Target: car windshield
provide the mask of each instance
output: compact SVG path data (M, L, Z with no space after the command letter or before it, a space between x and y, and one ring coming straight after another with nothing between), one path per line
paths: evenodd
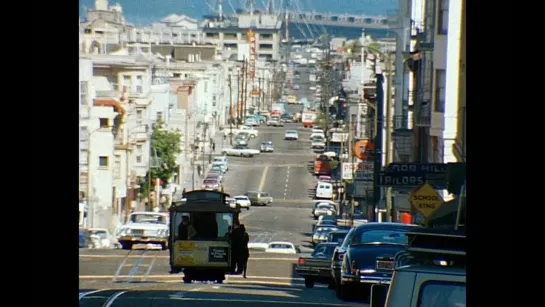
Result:
M215 179L211 179L207 180L204 180L204 184L217 184L217 180Z
M329 210L333 209L334 208L330 205L326 204L321 204L317 206L318 209Z
M240 145L238 145L233 148L235 149L248 149L248 146Z
M404 232L399 231L385 230L370 230L368 231L364 231L355 235L352 243L353 245L360 244L374 244L378 243L387 244L394 244L407 245L407 238Z
M329 233L328 238L328 242L333 242L341 244L344 240L345 236L346 238L347 233L342 233L336 232L334 233Z
M286 134L297 134L297 131L286 131Z
M147 214L132 214L129 220L133 223L146 223L161 224L165 224L167 223L167 219L166 217L161 215Z

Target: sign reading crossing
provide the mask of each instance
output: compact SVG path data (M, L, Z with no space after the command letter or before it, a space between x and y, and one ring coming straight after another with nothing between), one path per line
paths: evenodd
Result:
M443 199L439 194L432 186L428 184L424 184L419 188L409 195L409 201L412 207L417 210L422 214L425 219L429 218L443 203Z

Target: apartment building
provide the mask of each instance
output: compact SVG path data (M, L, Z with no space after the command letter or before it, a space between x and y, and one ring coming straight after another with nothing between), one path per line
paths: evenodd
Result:
M226 53L231 52L236 54L239 48L248 48L248 33L251 29L255 34L256 54L258 59L260 58L270 60L280 60L280 48L281 36L280 29L282 24L282 20L280 16L271 14L255 13L257 14L239 14L235 20L212 21L208 20L202 28L205 42L217 46L219 50Z
M111 228L109 222L113 213L114 187L114 180L112 172L114 156L114 137L112 131L112 125L118 113L113 107L104 106L96 96L96 90L93 83L93 63L91 58L80 57L80 99L79 103L80 115L80 124L79 185L80 194L85 201L87 207L89 227L96 227Z

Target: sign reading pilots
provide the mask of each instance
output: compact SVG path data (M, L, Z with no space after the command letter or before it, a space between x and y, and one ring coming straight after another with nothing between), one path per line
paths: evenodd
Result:
M432 215L443 203L443 199L439 194L430 184L425 184L414 191L409 197L409 201L412 207L419 211L423 216L426 219Z
M446 185L446 164L431 163L427 164L411 163L391 163L384 171L378 173L378 186L394 186L392 187L400 186L420 186L426 183L428 183L437 188L444 188Z

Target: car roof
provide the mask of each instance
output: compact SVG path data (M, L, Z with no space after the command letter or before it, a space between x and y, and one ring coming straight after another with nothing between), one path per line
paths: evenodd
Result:
M245 195L238 195L233 197L234 198L240 197L245 198L249 198Z
M373 229L380 230L385 229L402 230L406 230L408 231L414 227L418 227L419 225L390 222L367 222L356 226L356 230L375 230Z

